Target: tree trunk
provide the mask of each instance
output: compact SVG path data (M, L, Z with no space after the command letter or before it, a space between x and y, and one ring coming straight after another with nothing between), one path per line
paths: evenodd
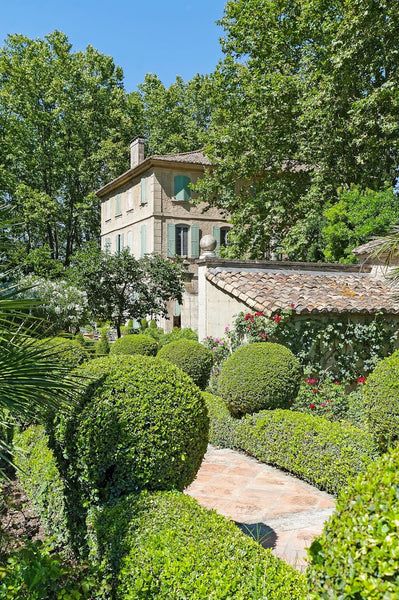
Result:
M120 323L118 322L116 323L117 337L120 338L121 338L121 332Z

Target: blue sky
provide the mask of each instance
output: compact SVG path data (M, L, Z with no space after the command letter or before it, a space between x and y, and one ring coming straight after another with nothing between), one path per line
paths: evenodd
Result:
M134 90L148 72L157 73L167 86L179 75L188 80L197 72L206 73L212 71L221 55L218 40L222 32L215 22L222 16L225 0L33 0L0 0L0 43L10 33L21 33L31 37L41 37L55 29L62 30L67 34L75 49L82 49L90 43L103 53L111 55L124 71L127 91Z

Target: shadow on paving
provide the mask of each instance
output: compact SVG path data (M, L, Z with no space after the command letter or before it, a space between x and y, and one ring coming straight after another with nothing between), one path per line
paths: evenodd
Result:
M260 544L264 548L274 549L276 545L277 539L277 533L272 528L268 526L264 523L256 523L252 524L242 523L236 522L236 524L242 532L250 537Z

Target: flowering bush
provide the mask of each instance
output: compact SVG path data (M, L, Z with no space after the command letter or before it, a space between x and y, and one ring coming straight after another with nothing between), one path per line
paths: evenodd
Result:
M337 381L333 382L328 380L322 381L316 378L306 378L302 384L297 397L291 407L291 410L313 414L335 421L344 419L348 408L348 396L345 389L345 385Z
M292 304L289 308L269 316L261 312L242 312L238 314L231 330L227 327L224 338L217 341L218 355L222 361L232 352L247 343L268 341L285 345L295 354L304 367L310 367L315 374L328 370L332 378L351 381L372 371L380 359L392 353L398 344L398 321L379 314L369 318L359 317L346 317L330 315L322 318L297 316L293 319L296 306ZM208 337L206 343L211 344Z

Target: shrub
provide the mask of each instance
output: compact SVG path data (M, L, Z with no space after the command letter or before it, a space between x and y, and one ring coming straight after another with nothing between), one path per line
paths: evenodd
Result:
M213 362L213 356L212 352L196 341L183 339L178 341L172 342L162 348L158 353L158 357L167 360L181 369L191 377L196 385L203 389L207 386L212 368Z
M325 526L322 536L314 541L310 549L311 564L308 570L308 575L313 598L346 598L393 599L398 597L399 583L399 545L398 541L399 487L399 449L397 448L370 465L366 472L361 475L340 495L335 512Z
M330 422L320 417L283 410L262 411L261 413L243 418L235 431L238 446L261 461L284 469L328 492L336 493L347 484L350 479L363 471L378 454L371 435L344 422Z
M53 537L58 545L65 546L69 543L68 521L65 503L65 491L63 482L60 475L54 455L48 444L48 438L42 426L33 425L21 433L17 433L14 438L15 455L14 461L18 469L18 477L25 491L41 521L47 534Z
M49 546L38 542L29 542L26 546L12 553L1 570L0 593L0 599L9 600L16 600L69 599L81 599L100 598L98 594L99 590L95 574L87 571L87 567L74 564L73 566L64 562L61 556L55 554Z
M265 411L238 419L232 417L221 399L209 394L204 394L210 418L210 442L215 445L241 449L261 461L286 470L320 488L332 493L337 493L353 477L365 469L378 454L371 435L344 422L336 422L332 423L321 417L285 410Z
M85 349L78 340L74 339L58 337L54 337L52 338L46 338L37 343L43 346L47 351L50 349L59 354L61 360L72 368L76 367L89 359L89 354L86 348Z
M207 392L203 392L203 397L207 405L210 422L209 427L209 442L214 445L226 448L238 448L236 436L236 426L240 423L240 419L233 417L229 411L225 402L222 398L213 395Z
M113 355L121 354L126 355L136 355L155 356L158 350L158 346L155 340L146 335L138 334L133 334L131 335L127 335L115 341L111 346L110 353Z
M369 429L373 434L379 447L382 452L391 446L395 445L399 438L399 351L395 351L391 356L386 358L379 362L372 374L370 375L364 388L364 395Z
M159 342L161 347L173 342L184 339L198 341L198 337L197 333L193 330L189 328L174 328L172 331L161 336Z
M322 381L315 378L307 378L301 385L298 394L290 408L294 411L303 412L323 417L329 420L334 421L345 419L348 409L348 395L344 385L338 382L333 382L328 380Z
M73 407L67 416L61 416L55 430L56 447L71 488L78 486L81 496L81 502L103 501L143 489L183 489L194 479L207 447L208 435L208 419L206 407L199 391L188 376L166 361L142 356L114 356L94 360L77 371L83 376L90 376L92 379L80 404Z
M110 351L110 347L109 343L106 329L101 330L101 336L99 341L96 344L95 348L95 352L96 356L104 356L108 355Z
M234 524L215 512L201 508L194 499L177 492L159 492L155 494L144 493L139 497L127 498L117 505L99 513L96 520L100 528L100 543L97 547L101 556L119 572L117 579L117 598L124 599L152 598L201 600L208 598L214 600L246 600L250 598L272 598L276 600L298 600L305 597L304 577L240 531ZM118 536L115 544L115 532L126 531L127 514L130 519L125 537Z
M364 397L363 390L362 388L357 388L348 395L348 409L346 414L344 418L358 428L368 430L367 418L367 414Z
M269 343L255 343L240 348L227 359L222 367L218 385L218 392L225 400L232 414L237 415L256 412L263 409L271 409L289 406L297 394L300 382L301 370L299 362L288 348L280 345Z

